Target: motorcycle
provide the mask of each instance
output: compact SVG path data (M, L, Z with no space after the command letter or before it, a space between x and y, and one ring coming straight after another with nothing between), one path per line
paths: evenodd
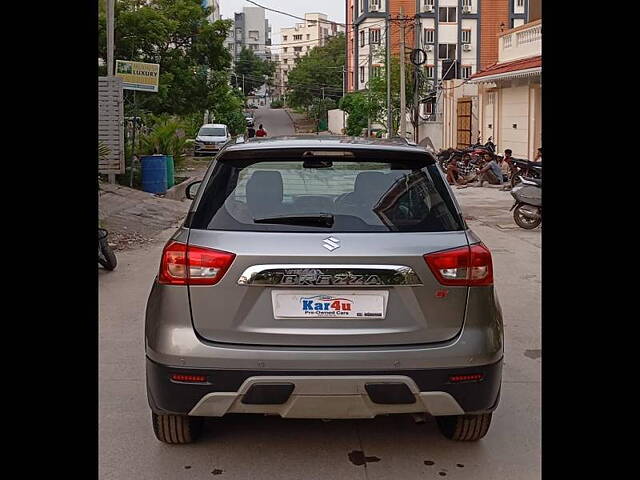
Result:
M511 188L515 187L520 181L521 177L540 179L542 178L542 164L538 162L534 162L526 160L512 159L512 162L514 167L511 179Z
M107 230L98 227L98 263L103 266L106 270L112 271L116 268L117 264L117 260L115 254L107 242L107 238L108 234Z
M524 229L533 229L540 225L542 218L542 180L529 178L525 177L521 177L519 183L511 190L511 194L516 201L509 211L514 211L514 220L517 225Z

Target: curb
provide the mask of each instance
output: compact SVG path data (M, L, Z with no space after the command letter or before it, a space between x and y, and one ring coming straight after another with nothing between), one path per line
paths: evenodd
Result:
M289 117L292 123L294 128L294 131L297 135L298 131L298 125L295 121L288 108L284 108L285 111Z

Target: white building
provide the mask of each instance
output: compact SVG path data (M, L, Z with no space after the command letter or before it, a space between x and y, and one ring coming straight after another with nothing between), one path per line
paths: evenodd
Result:
M271 27L268 21L265 17L265 9L257 7L244 7L242 13L235 13L234 18L234 25L227 38L225 44L230 52L235 63L243 48L253 50L254 54L264 60L271 60Z
M207 7L211 8L212 12L208 18L209 22L213 23L214 22L221 19L220 9L218 0L202 0L203 7Z
M478 90L480 110L479 121L482 138L492 137L499 150L512 149L514 157L533 160L536 150L542 146L542 89L541 80L542 60L541 56L542 38L541 34L542 24L539 20L516 27L501 34L498 41L499 54L497 63L471 77L470 82L478 84Z

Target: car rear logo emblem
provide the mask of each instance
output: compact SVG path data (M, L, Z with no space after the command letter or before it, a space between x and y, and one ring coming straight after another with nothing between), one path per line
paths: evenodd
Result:
M336 249L340 247L340 240L333 237L329 237L323 241L323 247L330 251L334 251Z

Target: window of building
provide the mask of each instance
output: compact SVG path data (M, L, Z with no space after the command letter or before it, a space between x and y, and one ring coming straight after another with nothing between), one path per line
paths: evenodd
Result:
M308 41L310 38L310 34L307 34L306 37Z
M298 47L294 47L294 51L296 52L300 52L302 51L302 47L300 46Z
M519 7L523 7L524 5L524 0L517 0L517 6Z
M283 35L283 41L287 41L287 35Z
M448 59L455 60L456 56L456 50L457 44L438 44L438 59Z
M259 32L254 30L250 31L248 36L250 40L259 40Z
M382 0L370 0L369 10L378 10L381 8L380 5L380 1Z
M427 65L425 68L425 73L427 78L434 78L434 66L432 65Z
M433 8L434 6L435 0L424 0L424 2L423 3L425 8L428 7Z
M365 79L365 68L364 66L360 66L360 83L364 83Z
M283 47L283 51L285 54L288 50L288 47Z
M369 43L372 44L380 44L380 29L370 29L369 34Z
M470 66L461 66L461 78L466 79L468 79L472 74L472 67Z
M360 32L360 45L362 48L365 44L365 31L363 30L361 31Z
M434 44L435 42L435 29L430 29L426 28L425 27L423 37L424 35L423 43L426 44Z
M467 30L469 29L465 30L462 30L461 33L461 41L463 44L467 44L471 43L471 30Z
M457 22L457 7L439 7L439 21L443 23L453 23Z
M470 10L472 6L472 0L462 0L462 6L464 7L468 7Z
M296 40L302 40L302 34L298 35L293 35L293 39Z
M424 103L424 114L427 115L432 115L435 111L435 103L431 102L426 102L428 103Z
M382 67L379 65L373 65L372 68L372 73L374 77L380 77L382 73Z
M286 59L283 59L283 63L286 64L288 63L288 59L284 58Z

